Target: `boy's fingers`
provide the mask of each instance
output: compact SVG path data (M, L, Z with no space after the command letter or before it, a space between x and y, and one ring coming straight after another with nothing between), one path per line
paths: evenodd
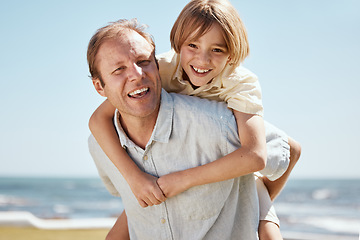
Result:
M153 201L154 205L158 205L162 203L162 201L160 201L160 200L155 197L157 196L154 196L154 203Z
M155 192L157 193L156 197L161 201L164 202L166 199L167 198L165 194L161 188L158 181L160 179L157 179L157 183L156 181L158 188L159 191Z
M138 201L140 205L140 206L144 208L148 206L148 204L143 200L138 200Z
M158 200L159 202L160 200L160 203L165 201L166 199L166 198L162 191L160 190L156 192L155 195L155 196Z

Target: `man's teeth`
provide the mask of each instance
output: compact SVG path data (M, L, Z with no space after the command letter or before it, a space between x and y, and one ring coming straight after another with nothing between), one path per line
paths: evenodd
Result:
M148 91L148 88L141 88L143 89L136 90L128 94L132 97L135 95L140 94L144 92Z
M209 71L211 70L209 69L201 69L194 67L193 68L194 70L199 73L205 73Z

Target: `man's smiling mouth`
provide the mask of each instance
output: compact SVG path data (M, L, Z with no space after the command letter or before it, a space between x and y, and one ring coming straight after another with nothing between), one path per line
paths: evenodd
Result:
M149 88L147 87L145 88L139 89L129 93L128 96L131 97L136 98L140 98L147 94L147 93L149 90Z

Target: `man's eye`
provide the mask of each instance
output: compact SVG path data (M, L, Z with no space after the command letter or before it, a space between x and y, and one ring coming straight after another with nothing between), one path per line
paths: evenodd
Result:
M139 60L137 64L139 65L146 66L147 65L152 61L148 60L141 60L140 62Z
M196 48L197 46L194 44L191 43L187 45L192 48Z
M120 67L116 69L111 73L115 73L116 75L116 73L120 73L121 71L125 69L125 67Z

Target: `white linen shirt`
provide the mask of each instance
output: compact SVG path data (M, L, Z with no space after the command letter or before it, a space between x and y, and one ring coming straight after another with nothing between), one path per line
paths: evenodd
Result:
M143 240L148 239L172 239L197 240L240 239L247 240L258 239L257 232L259 219L258 204L254 176L252 174L225 181L193 187L178 195L168 199L159 205L143 208L139 204L126 181L97 143L94 137L90 135L89 142L89 148L100 175L108 190L115 195L121 195L127 216L130 238ZM174 172L206 164L232 152L240 147L235 118L225 103L217 102L179 94L168 93L163 90L161 96L161 103L157 121L150 139L144 150L133 143L123 131L119 122L119 112L115 113L115 123L121 144L139 168L148 173L157 177Z

